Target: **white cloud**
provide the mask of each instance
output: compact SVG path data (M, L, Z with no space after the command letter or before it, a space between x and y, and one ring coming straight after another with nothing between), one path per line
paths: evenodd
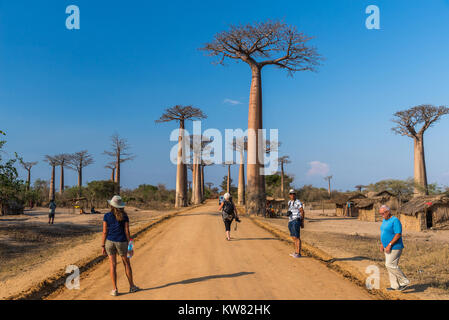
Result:
M228 104L234 105L238 105L243 104L243 103L239 101L226 98L227 99L224 99L223 103Z
M319 161L311 161L313 162L309 162L310 168L307 173L308 176L319 175L324 177L325 176L329 173L330 169L329 165L325 163L323 163Z

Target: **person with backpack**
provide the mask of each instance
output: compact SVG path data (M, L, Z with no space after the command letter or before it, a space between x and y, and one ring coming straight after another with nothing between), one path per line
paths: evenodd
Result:
M108 255L110 264L110 273L113 286L111 293L112 296L118 296L117 281L117 275L116 271L117 263L116 254L120 255L125 268L125 272L129 283L130 288L129 292L132 293L141 290L133 283L133 276L130 259L128 257L128 250L130 239L129 222L129 218L124 209L125 208L125 204L120 196L116 195L108 202L112 211L105 214L103 220L102 255Z
M291 236L294 242L295 249L295 253L289 254L294 258L301 258L301 245L300 232L300 228L304 228L304 212L303 205L300 200L296 198L295 190L291 189L289 192L289 196L290 200L288 203L288 210L287 215L289 218L288 228Z
M56 205L55 201L52 199L49 204L49 218L48 222L49 226L50 224L52 225L54 224L55 212L57 206Z
M240 220L235 206L229 193L225 193L223 197L224 199L221 204L218 211L222 211L222 215L223 221L225 225L226 235L226 240L230 241L231 239L230 234L231 226L232 222L235 218L237 222L240 222Z

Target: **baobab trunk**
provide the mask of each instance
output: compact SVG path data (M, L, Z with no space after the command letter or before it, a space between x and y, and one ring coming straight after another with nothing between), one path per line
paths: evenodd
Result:
M78 171L78 195L81 196L82 194L82 169L81 167Z
M120 154L118 151L117 155L116 164L115 176L116 188L116 193L119 194L120 194L120 164L121 160L120 158Z
M203 201L205 196L204 193L205 189L204 184L204 166L202 165L200 165L200 170L201 168L200 172L201 176L200 182L201 180L201 202Z
M114 182L115 182L115 168L112 168L114 169L110 169L112 170L111 177L111 181Z
M264 181L260 171L261 167L259 154L261 150L262 138L259 134L259 129L262 129L262 99L261 76L261 70L258 66L252 65L252 77L250 93L248 120L248 136L247 171L247 187L248 193L247 212L250 214L262 214L265 200L264 188L261 187Z
M240 205L244 205L245 203L245 184L244 161L243 152L240 152L240 160L239 171L238 190L238 204Z
M427 195L428 193L427 177L426 170L425 160L424 147L423 135L421 135L414 139L414 182L415 180L414 196Z
M230 179L231 181L230 165L228 165L228 169L227 182L227 193L230 193L231 186L231 182Z
M282 161L281 164L281 198L284 198L284 165Z
M184 122L182 119L180 122L180 127L178 141L177 169L176 184L176 190L175 207L187 207L187 168L184 160L184 146L183 148L184 140L183 138L184 134Z
M60 180L60 194L62 195L64 191L64 166L62 165L61 164Z
M193 199L193 204L201 204L201 183L200 164L198 163L194 163L193 166L195 168L194 172L195 172L193 177L192 180L194 181L193 186L192 194L194 195Z
M194 163L192 166L192 180L191 185L192 183L191 194L191 200L190 200L192 204L195 204L196 190L196 166Z
M28 191L30 190L31 176L31 169L26 170L28 171L27 179L26 190Z
M54 200L55 198L55 166L52 166L52 168L50 184L49 198L50 200Z

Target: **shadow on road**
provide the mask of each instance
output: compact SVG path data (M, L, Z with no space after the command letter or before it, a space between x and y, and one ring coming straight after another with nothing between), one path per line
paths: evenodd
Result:
M232 278L244 276L253 274L256 272L239 272L237 273L229 274L213 275L207 276L188 279L176 282L174 282L159 286L150 288L142 289L139 291L147 291L165 288L171 286L178 285L195 283L215 279L228 278ZM125 294L120 294L123 295Z
M231 238L232 243L233 242L235 241L239 241L256 240L279 240L275 238Z

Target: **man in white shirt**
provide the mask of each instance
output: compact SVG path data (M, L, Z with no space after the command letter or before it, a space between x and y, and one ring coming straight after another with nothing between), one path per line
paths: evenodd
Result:
M304 213L303 206L300 200L296 198L296 193L292 188L289 192L290 201L288 203L288 212L287 212L289 219L288 227L290 232L290 234L293 239L295 248L295 252L289 255L295 258L301 258L301 251L300 228L304 226L303 222L304 220Z

